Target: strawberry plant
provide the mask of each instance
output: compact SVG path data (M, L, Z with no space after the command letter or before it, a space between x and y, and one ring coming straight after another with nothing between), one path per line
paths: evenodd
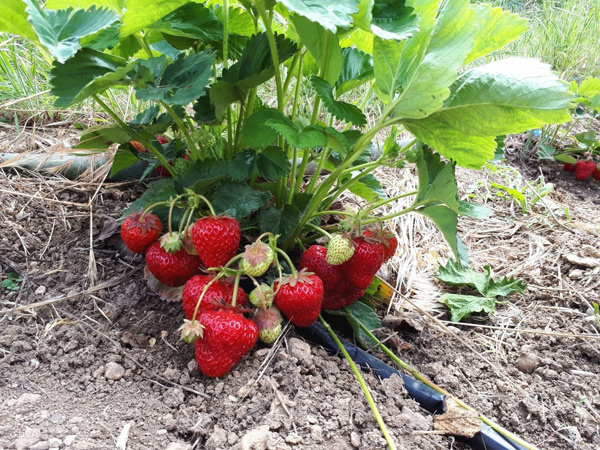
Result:
M466 264L466 250L457 233L458 216L473 214L476 208L458 200L455 166L478 169L494 157L498 136L570 120L568 111L573 95L547 65L533 59L513 58L488 62L484 58L520 36L527 28L525 19L485 4L471 5L469 0L342 0L318 3L311 0L159 0L79 0L77 10L63 0L48 0L42 8L36 0L13 0L0 4L0 30L17 34L38 44L54 62L50 80L57 107L68 107L91 97L115 123L84 129L78 148L82 152L103 152L116 146L112 174L143 160L147 165L144 177L156 170L165 177L149 184L146 192L124 214L125 219L141 209L147 217L154 213L169 231L150 245L145 255L149 270L161 283L186 293L183 339L195 343L200 368L208 376L225 376L261 337L272 342L281 328L271 302L293 323L306 327L316 320L322 308L340 309L360 298L385 260L396 252L397 240L381 225L393 217L413 212L425 215L438 226L454 255ZM400 167L415 163L418 175L418 190L388 198L374 172L380 167ZM125 122L103 98L109 89L131 89L148 107L131 122ZM243 315L252 311L240 305L242 275L260 289L251 298L259 326ZM337 208L339 198L349 191L365 201L357 212ZM408 208L381 216L377 209L406 196L415 199ZM367 121L364 106L372 95L381 106L381 113ZM414 138L401 146L396 137L408 131ZM326 249L314 242L324 236L331 241ZM323 226L322 216L334 217L333 225ZM211 280L196 278L205 270Z

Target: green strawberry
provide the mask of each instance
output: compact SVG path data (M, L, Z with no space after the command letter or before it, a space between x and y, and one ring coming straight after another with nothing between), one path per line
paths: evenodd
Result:
M254 277L260 277L267 271L274 259L274 252L270 246L261 241L257 241L252 244L247 246L240 264L241 269L248 275Z
M269 344L273 343L279 336L281 334L283 318L279 310L276 307L272 306L266 309L257 309L254 314L253 320L257 324L259 332L258 337L262 342Z
M329 241L326 257L326 260L328 264L336 266L344 263L349 260L353 256L355 249L351 240L347 237L341 234L334 234Z
M272 287L264 283L262 283L251 292L249 298L251 303L255 306L261 308L268 308L272 305L274 294Z

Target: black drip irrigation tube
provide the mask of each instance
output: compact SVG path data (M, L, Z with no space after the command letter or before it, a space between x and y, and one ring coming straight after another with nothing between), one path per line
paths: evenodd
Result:
M446 396L394 368L346 340L340 339L353 361L364 370L382 378L388 378L395 374L402 377L405 387L410 397L419 403L421 407L433 414L441 414L445 411L444 402ZM528 450L517 443L510 441L486 424L482 423L481 431L472 438L459 437L459 439L475 450ZM338 353L342 356L337 345L330 335L320 323L315 323L308 328L296 328L300 334L307 339L333 353Z

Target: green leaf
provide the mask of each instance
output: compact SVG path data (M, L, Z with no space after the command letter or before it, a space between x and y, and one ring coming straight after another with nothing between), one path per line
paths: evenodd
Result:
M551 72L549 66L535 60L519 58L509 58L475 68L465 73L458 78L452 88L452 96L447 99L442 109L421 120L404 120L405 127L418 138L429 145L448 158L454 159L460 165L471 168L480 168L484 163L493 158L497 144L495 138L499 135L518 133L534 128L539 128L545 123L561 123L571 120L567 111L572 97L567 85Z
M278 135L272 128L265 124L266 120L281 118L281 114L278 110L271 108L264 108L256 111L247 119L242 132L242 142L246 145L255 148L263 148L273 144L277 141Z
M223 25L212 11L203 5L198 3L187 3L148 27L149 30L155 31L174 36L189 38L206 42L220 42L223 35Z
M175 189L175 181L172 179L161 179L148 184L146 190L139 199L135 200L124 212L121 218L123 219L135 211L142 209L144 209L151 204L163 201L167 201L179 194ZM153 213L159 217L164 224L168 223L169 206L160 206L153 209Z
M373 202L378 200L388 198L378 179L372 174L367 174L363 176L358 175L359 180L350 186L349 190L354 194L370 202Z
M311 0L276 0L280 3L285 6L288 11L293 12L310 20L311 22L318 23L326 29L334 33L340 28L349 28L352 22L352 15L358 12L358 7L360 0L339 0L333 1Z
M111 168L110 177L112 177L119 172L140 161L131 151L121 148L116 151Z
M52 94L58 97L55 102L56 107L67 107L74 103L80 102L94 94L102 92L111 87L126 84L127 73L129 69L124 59L90 49L82 49L72 58L62 64L55 62L51 74Z
M476 26L475 45L466 58L465 64L490 53L499 50L522 35L528 28L527 20L509 12L499 7L493 7L489 4L477 4L470 7L475 13L475 22Z
M587 78L581 82L576 91L576 95L582 97L590 98L590 99L594 97L600 93L600 78Z
M136 83L136 94L139 99L144 100L164 101L169 104L185 106L205 94L205 89L212 75L212 65L214 61L214 54L203 51L195 54L186 55L182 54L171 64L166 64L166 57L162 56L139 61L134 68L143 78L147 72L152 72L152 79L145 79L140 83Z
M123 25L121 29L121 36L124 37L135 33L152 24L188 2L190 0L126 0L126 10L122 18Z
M255 164L258 175L268 181L275 181L287 176L291 169L291 165L284 151L278 147L268 147L256 155Z
M346 121L358 126L364 126L366 123L366 119L363 113L357 106L344 102L335 100L333 96L333 88L327 81L314 75L311 79L312 85L328 111L331 114L340 120Z
M292 16L291 20L300 38L301 43L307 48L314 59L320 76L324 78L329 84L334 84L340 76L342 68L342 51L337 37L333 32L326 29L318 23L312 22L301 16Z
M451 321L458 322L465 318L470 317L472 313L480 312L493 313L495 310L496 299L492 298L458 294L444 294L438 301L446 305L451 311Z
M281 210L274 207L269 207L261 212L259 218L259 225L261 233L270 232L276 235L280 235L279 240L284 241L292 235L300 221L302 215L300 211L296 206L288 204Z
M429 206L416 210L420 213L431 219L442 233L451 250L452 250L455 256L459 255L457 234L458 214L447 207L437 205L439 206Z
M428 18L422 18L419 31L404 43L399 61L393 73L395 76L388 83L384 99L393 102L395 117L410 118L422 118L441 108L445 99L450 95L450 86L456 79L458 71L474 44L475 20L473 11L469 9L469 0L456 0L444 3L436 18L430 22ZM375 69L378 62L377 53L374 57ZM395 98L396 91L400 88L402 92ZM379 39L375 39L376 46Z
M270 127L278 133L283 136L285 140L293 146L301 149L319 147L325 146L327 143L327 137L323 131L318 126L310 126L302 130L287 117L280 113L279 117L266 120L265 124Z
M37 34L35 32L31 24L27 21L28 15L25 10L26 6L23 0L3 0L0 6L0 32L5 32L17 35L22 36L34 42L38 42Z
M557 161L565 163L574 164L578 161L577 159L570 155L562 153L560 153L554 155L554 159Z
M249 178L253 171L255 165L256 151L251 149L246 149L236 154L235 158L231 161L227 161L228 169L227 174L233 181L244 181Z
M213 124L217 122L215 110L210 101L210 89L209 91L209 95L200 97L194 104L193 108L195 112L194 117L196 121L200 124Z
M79 144L74 148L79 149L107 149L114 143L122 144L131 140L131 138L126 130L125 130L118 125L112 125L104 126L100 125L98 126L90 127L81 135Z
M514 293L523 293L527 286L525 282L522 279L513 277L509 278L505 277L498 281L491 280L488 286L486 294L489 297L504 297Z
M458 213L459 209L458 200L458 190L455 175L455 164L451 162L446 162L442 161L439 154L433 152L428 148L424 148L419 153L416 163L418 172L419 184L419 189L415 202L419 202L431 204L444 204L454 212Z
M28 19L35 31L41 43L47 48L50 53L59 63L63 63L74 56L81 46L80 40L84 37L94 34L100 30L107 28L118 19L117 14L109 9L97 8L93 5L87 10L80 9L75 11L71 8L57 11L42 9L35 0L23 0L27 5L26 11L29 15Z
M373 78L373 61L372 56L355 48L344 48L342 51L342 66L340 75L335 84L335 93L337 99L345 93L360 86L366 82Z
M470 217L476 219L485 219L490 217L492 213L488 208L483 205L468 202L464 201L459 201L459 213L464 216Z
M226 113L228 107L232 104L242 100L242 96L238 89L236 88L230 83L222 81L215 82L217 83L212 84L209 90L209 94L210 102L214 108L214 113L217 121L222 121Z
M473 269L462 267L458 261L450 259L445 266L440 266L439 272L436 276L437 279L449 285L456 286L468 286L477 290L482 295L487 295L488 287L491 281L490 269L489 265L484 267L485 273L480 273Z
M247 90L259 86L274 76L274 70L272 56L270 50L268 38L266 33L258 33L249 39L238 61L229 68L224 70L222 79L243 90ZM274 36L280 64L297 52L298 48L294 42L279 33Z
M213 199L213 205L217 214L227 214L239 220L241 220L262 207L267 205L270 197L270 193L257 191L244 184L234 183L224 183L216 189Z
M370 31L375 35L383 39L388 39L401 40L410 37L414 32L418 31L418 21L413 8L406 5L406 0L374 0L371 15Z
M124 6L125 0L47 0L44 6L48 9L66 9L70 7L86 9L94 5L98 7L104 7L120 13Z
M234 34L249 37L256 33L256 30L251 15L247 13L244 9L234 6L230 6L228 10L228 30L230 34ZM220 5L213 11L221 22L224 20L223 9Z
M372 331L382 327L381 322L372 307L360 301L356 301L343 310L348 313L347 314L348 321L352 327L358 342L365 348L371 347L376 344L362 329L359 325L358 322L362 323L368 330Z

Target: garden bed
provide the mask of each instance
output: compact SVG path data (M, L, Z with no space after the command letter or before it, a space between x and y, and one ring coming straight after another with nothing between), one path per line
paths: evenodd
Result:
M192 347L179 340L177 331L183 314L178 305L164 302L149 291L142 279L143 259L124 250L114 221L143 190L139 183L100 186L5 172L0 174L3 234L0 243L2 273L21 272L24 278L19 291L3 294L0 309L22 307L0 318L0 446L4 448L40 448L71 444L71 448L112 448L127 435L127 449L164 448L177 441L201 448L290 448L385 448L385 443L360 388L345 361L301 339L291 327L275 348L256 347L230 375L212 380L198 374ZM476 268L489 264L496 275L519 275L530 285L524 295L514 296L492 316L475 317L448 330L421 315L424 327L420 332L405 324L396 330L383 330L403 360L486 416L540 448L597 448L600 443L598 429L600 340L565 336L599 334L590 304L600 302L598 268L577 267L564 258L568 254L580 254L586 245L593 246L600 232L600 222L589 206L568 192L557 191L546 198L569 207L571 232L556 224L539 203L528 216L514 210L506 199L487 201L495 215L473 227L473 218L459 223ZM401 313L412 302L442 320L448 316L426 296L444 289L432 280L432 271L449 253L433 226L410 228L410 214L394 223L400 236L400 252L386 268L389 281L403 274L397 285L403 294L393 300ZM432 417L408 397L399 377L381 381L368 373L365 377L398 448L462 448L453 438L434 433ZM497 174L458 171L459 186L467 186ZM403 183L402 169L382 174ZM90 238L94 243L94 265L90 262ZM27 308L27 304L48 301L45 306ZM416 245L403 253L406 241Z

